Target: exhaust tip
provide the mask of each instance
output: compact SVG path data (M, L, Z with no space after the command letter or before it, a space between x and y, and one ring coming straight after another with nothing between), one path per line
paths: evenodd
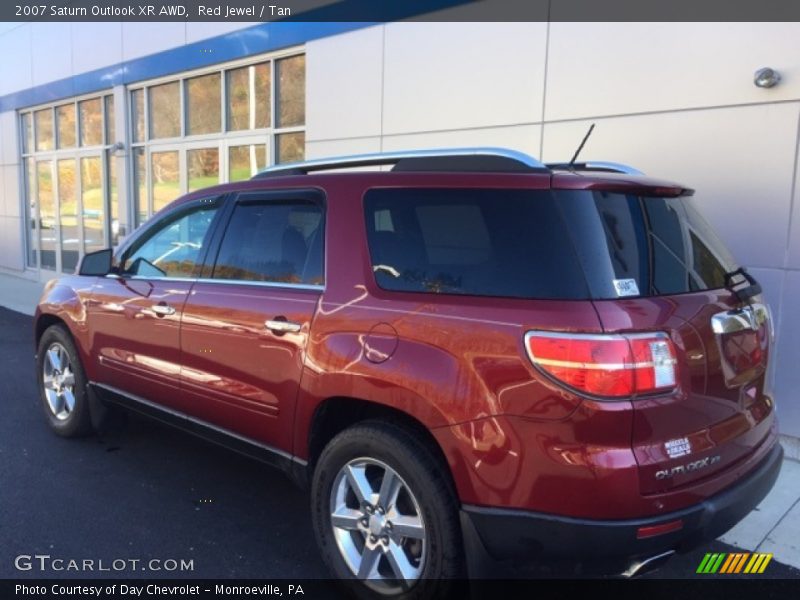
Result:
M656 569L667 561L676 553L673 549L644 559L642 559L634 562L620 575L625 578L630 578L638 576Z

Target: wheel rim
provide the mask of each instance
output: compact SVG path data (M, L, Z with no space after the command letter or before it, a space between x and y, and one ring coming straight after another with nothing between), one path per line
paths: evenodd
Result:
M424 569L428 544L425 525L417 499L408 485L391 467L377 460L369 458L358 458L349 462L339 471L332 487L330 502L331 525L341 555L351 572L373 590L388 594L408 589L421 575Z
M49 409L55 418L61 421L66 420L74 410L75 404L75 381L74 372L66 349L60 343L53 343L48 348L45 354L42 371L42 378L45 395Z

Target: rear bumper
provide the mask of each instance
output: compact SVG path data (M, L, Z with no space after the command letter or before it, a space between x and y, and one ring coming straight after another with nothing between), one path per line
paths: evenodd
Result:
M777 442L758 466L737 482L720 493L688 508L655 517L626 520L595 520L571 518L519 510L492 508L464 505L461 514L464 541L470 561L471 576L485 576L487 564L508 561L516 563L557 560L586 561L601 567L601 571L620 573L633 562L670 551L685 551L720 536L746 516L771 490L779 474L784 451ZM642 539L638 536L639 528L656 526L680 520L684 525L678 530Z

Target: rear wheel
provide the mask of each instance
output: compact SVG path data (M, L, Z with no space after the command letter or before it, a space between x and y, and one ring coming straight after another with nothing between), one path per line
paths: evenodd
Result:
M313 476L312 497L314 524L324 560L334 574L361 597L385 596L415 598L438 596L450 590L454 579L462 575L463 563L456 502L450 487L442 476L442 466L424 442L411 431L385 422L371 421L353 426L336 436L322 452Z
M77 350L69 333L63 326L53 325L46 330L40 340L37 355L37 369L41 403L50 427L58 434L65 437L74 437L89 434L92 430L85 374Z

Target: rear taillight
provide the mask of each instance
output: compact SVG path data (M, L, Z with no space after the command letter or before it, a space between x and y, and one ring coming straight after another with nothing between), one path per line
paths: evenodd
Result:
M618 335L557 333L531 331L525 335L525 345L530 359L534 365L549 375L570 387L593 396L618 397L669 391L677 385L677 365L675 349L669 337L664 333L626 334Z

